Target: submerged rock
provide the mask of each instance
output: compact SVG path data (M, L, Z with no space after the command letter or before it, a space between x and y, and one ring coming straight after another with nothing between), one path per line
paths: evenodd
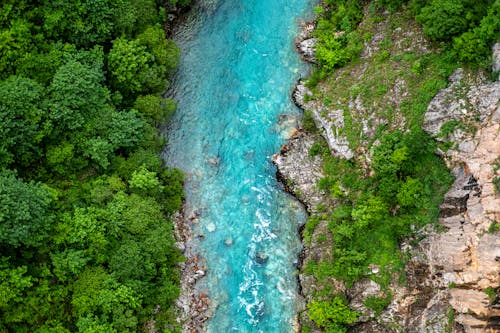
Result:
M219 165L220 161L220 159L218 158L210 158L206 161L211 165L215 166Z
M264 264L268 262L269 256L264 252L259 251L259 252L256 253L255 260L258 264Z
M231 247L234 243L234 241L232 237L229 237L224 240L224 245L228 247Z
M216 226L215 223L211 222L212 223L208 223L206 227L206 230L209 232L214 232L216 230Z

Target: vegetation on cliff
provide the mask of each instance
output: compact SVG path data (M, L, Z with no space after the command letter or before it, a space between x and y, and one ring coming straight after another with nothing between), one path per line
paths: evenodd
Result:
M347 288L363 278L373 279L382 289L378 296L367 299L364 305L378 314L389 304L391 297L390 284L394 281L405 282L404 269L406 258L399 250L400 242L428 223L436 222L444 194L453 181L444 163L435 153L438 143L421 129L427 106L439 89L447 85L446 79L460 63L465 66L486 68L490 62L491 46L500 36L500 1L460 1L378 0L373 2L359 1L327 0L324 8L318 8L316 59L318 63L307 84L313 93L305 99L317 101L324 107L322 117L328 117L328 110L343 110L342 125L332 129L335 134L348 140L350 149L356 152L354 160L347 160L332 156L326 142L318 142L311 148L310 155L321 155L324 162L324 177L317 186L335 200L334 208L320 205L317 213L311 216L304 229L304 239L309 245L321 247L324 254L320 260L307 260L303 273L314 276L318 287L308 306L308 317L316 326L328 332L345 332L356 318L356 314L346 309L343 292L336 281L342 281ZM427 49L403 34L419 24L431 45ZM326 231L311 243L313 232L321 221L327 221ZM377 35L377 28L383 20L389 30ZM305 128L311 130L310 112L306 109ZM310 331L312 323L306 321L303 331ZM364 44L373 46L372 39L378 47L363 50ZM440 149L450 148L441 144Z
M166 88L168 75L174 71L179 57L179 48L165 37L162 26L166 19L166 11L161 1L150 0L90 1L7 1L2 2L0 13L0 134L0 332L130 332L145 331L155 323L165 331L175 330L176 325L172 305L179 292L179 273L176 265L182 258L174 243L171 215L181 205L183 177L180 171L163 167L159 154L164 142L156 127L165 121L175 108L175 103L160 96Z

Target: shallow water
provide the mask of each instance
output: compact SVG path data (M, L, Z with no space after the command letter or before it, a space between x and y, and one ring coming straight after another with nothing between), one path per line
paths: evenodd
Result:
M289 98L294 82L306 71L294 49L293 39L296 34L299 20L305 18L312 8L312 0L215 0L203 2L196 15L177 34L176 39L182 50L180 65L173 84L172 96L180 105L167 128L168 141L165 157L168 163L184 170L187 175L186 193L188 214L196 213L199 219L193 230L194 235L205 235L203 239L196 239L194 246L205 259L208 271L199 288L208 290L216 311L207 325L210 332L290 332L296 308L296 262L300 247L297 229L306 220L305 212L298 202L285 193L275 179L275 168L270 160L284 142L285 133L277 127L280 114L300 114Z

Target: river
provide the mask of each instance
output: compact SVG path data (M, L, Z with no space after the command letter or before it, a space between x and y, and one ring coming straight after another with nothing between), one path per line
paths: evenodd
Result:
M182 51L179 67L172 84L171 95L180 105L166 128L168 141L164 155L167 163L183 170L186 174L186 211L197 216L200 221L193 226L194 246L206 261L207 275L196 288L208 291L215 311L207 326L209 331L215 333L238 332L291 332L297 305L296 263L301 246L297 228L306 221L306 213L300 204L285 192L277 181L271 158L285 141L288 128L278 125L280 114L297 115L301 113L291 101L290 94L296 80L307 70L294 49L293 40L297 32L299 20L311 15L313 0L205 0L176 35L175 39Z

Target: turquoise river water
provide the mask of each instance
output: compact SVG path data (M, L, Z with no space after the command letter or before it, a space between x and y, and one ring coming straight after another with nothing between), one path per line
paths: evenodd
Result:
M194 239L194 246L204 259L208 273L197 288L208 292L216 311L206 325L211 333L240 332L291 332L297 301L296 264L300 248L298 226L305 221L306 215L300 204L283 191L275 176L275 169L270 158L284 142L284 134L277 125L280 114L300 114L289 98L293 85L306 69L294 49L293 40L297 32L299 20L306 18L312 10L313 0L213 0L202 2L194 18L189 19L177 34L176 39L182 50L179 68L173 83L172 96L180 105L168 126L168 142L165 153L167 163L184 170L187 176L186 193L186 213L198 216L199 221L193 228Z

